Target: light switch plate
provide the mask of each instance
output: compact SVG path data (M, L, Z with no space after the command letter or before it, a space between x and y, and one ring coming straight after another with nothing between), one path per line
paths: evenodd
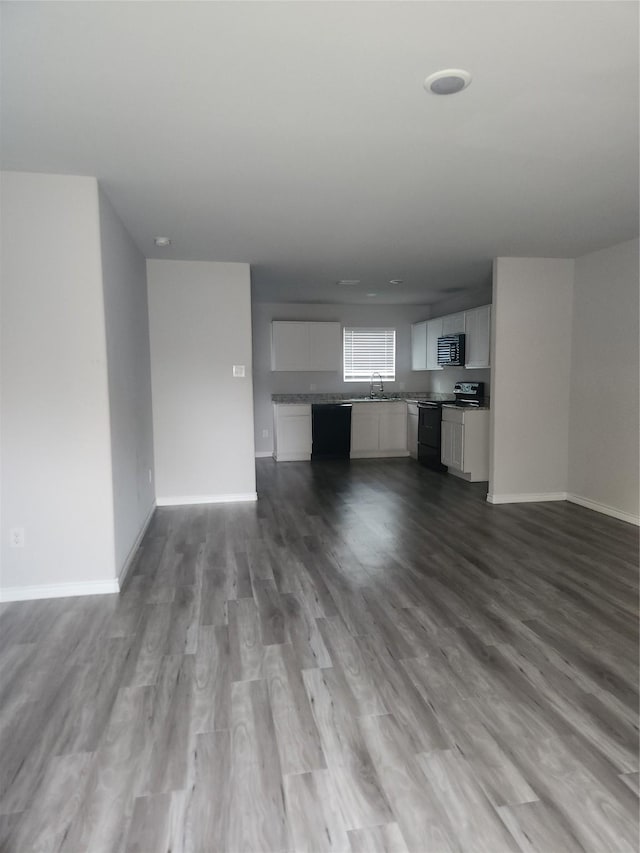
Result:
M245 365L233 365L233 378L245 378Z

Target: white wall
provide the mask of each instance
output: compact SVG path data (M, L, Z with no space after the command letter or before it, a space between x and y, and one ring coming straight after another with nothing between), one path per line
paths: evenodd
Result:
M60 594L62 584L85 584L85 591L118 590L115 579L113 504L105 332L98 209L98 186L94 178L4 172L2 176L2 241L1 382L2 530L0 584L4 598L27 593L24 588L31 587L33 594ZM9 548L9 530L24 527L26 543L24 548Z
M290 320L338 321L347 326L387 327L396 329L396 382L384 382L385 390L429 390L429 371L411 372L411 352L410 329L411 323L426 319L429 315L430 307L403 305L364 305L287 303L253 303L254 396L255 418L255 443L257 452L271 452L273 445L272 431L273 423L271 395L282 393L307 393L348 392L356 395L369 392L369 383L344 383L342 372L271 372L271 323L273 319ZM268 437L262 437L262 430L268 430Z
M130 556L155 504L153 480L153 447L146 262L122 224L106 196L101 190L99 198L101 249L109 391L116 570L120 576L128 566Z
M223 499L227 496L255 496L255 477L253 421L250 271L248 264L148 260L147 265L149 303L156 490L158 504L190 499ZM246 378L232 378L233 364L246 366Z
M638 269L639 243L637 239L576 259L573 310L571 402L570 411L569 492L608 509L637 518L639 514L639 361L639 280Z
M434 317L447 315L485 305L490 304L492 300L492 283L472 291L466 290L450 297L433 303L429 306L430 310L430 316Z
M489 488L489 500L507 500L515 496L532 499L538 496L563 496L567 489L572 305L574 260L529 258L498 258L494 264L493 305L493 336L491 408L492 431L491 442L492 467Z

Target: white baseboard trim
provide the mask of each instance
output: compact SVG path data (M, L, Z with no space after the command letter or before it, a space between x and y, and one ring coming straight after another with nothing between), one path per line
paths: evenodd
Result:
M351 459L389 458L393 458L408 457L410 454L408 450L390 450L388 451L353 451L349 454Z
M305 453L291 453L283 454L281 453L274 456L276 462L306 461L311 461L311 454L307 452Z
M44 585L31 585L15 587L6 587L0 590L0 602L11 602L41 599L74 597L91 595L114 594L119 594L119 585L116 577L108 580Z
M181 496L174 496L159 498L156 499L157 506L175 506L240 502L257 501L257 492L251 493L240 493L209 495Z
M118 580L121 589L126 577L134 562L139 547L151 521L156 508L156 503L154 501L133 544L120 570Z
M486 498L487 502L494 504L504 504L509 503L532 502L563 501L567 499L567 492L559 492L557 493L529 493L499 494L489 493Z
M610 516L640 527L640 517L615 508L605 504L570 493L566 496L568 501L603 514Z
M273 451L256 451L255 454L255 458L265 458L272 457L273 455Z

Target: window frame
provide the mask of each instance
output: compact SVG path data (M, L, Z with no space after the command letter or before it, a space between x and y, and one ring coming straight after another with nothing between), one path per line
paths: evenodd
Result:
M390 327L369 327L343 326L342 360L343 382L370 382L372 373L379 373L383 382L392 382L396 380L397 329ZM353 369L353 353L351 357L351 372L347 376L347 343L348 337L359 333L372 335L377 333L392 334L393 338L393 345L391 363L386 358L386 364L372 365L371 370L365 373L364 369L358 372ZM382 343L378 346L382 349L389 344Z

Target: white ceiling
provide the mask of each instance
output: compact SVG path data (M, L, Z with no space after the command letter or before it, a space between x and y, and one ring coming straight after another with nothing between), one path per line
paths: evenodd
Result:
M274 2L2 3L2 164L9 169L96 175L146 257L251 262L255 299L272 301L427 302L442 298L454 289L478 287L489 280L492 256L573 256L630 238L638 233L638 4L631 2ZM449 66L469 69L474 80L466 91L447 98L426 94L421 85L426 74ZM173 247L161 251L152 244L154 235L170 235ZM341 278L362 279L362 286L347 291L334 285ZM385 283L392 277L406 282L396 289Z

